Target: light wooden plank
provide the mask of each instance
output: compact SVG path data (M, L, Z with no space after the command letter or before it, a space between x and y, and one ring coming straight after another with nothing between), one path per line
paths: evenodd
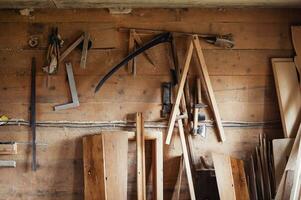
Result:
M166 144L170 144L171 139L175 123L177 115L178 115L179 111L180 102L183 95L184 87L189 69L190 62L192 57L193 49L193 45L191 40L189 43L189 46L185 57L185 61L182 73L181 72L181 77L180 81L178 85L175 101L173 105L169 120L168 127L168 129L166 139Z
M100 135L87 136L83 138L83 154L84 176L84 198L87 200L107 200L107 196L105 178L105 163L104 144L102 135L98 134Z
M196 199L194 187L192 173L191 174L191 169L188 152L186 143L185 134L183 126L182 119L178 119L178 124L180 139L183 155L185 167L187 178L189 188L190 198L191 200L195 200Z
M275 139L272 141L273 145L273 153L274 163L275 175L275 179L276 189L277 189L280 182L285 169L286 164L290 154L294 141L294 139L292 138L283 138L281 139Z
M106 188L107 200L111 200L122 199L127 200L127 185L128 163L128 135L123 132L117 132L117 131L113 133L102 133L104 149L105 159L105 171L106 173L105 178Z
M218 108L216 100L214 94L208 71L208 70L204 57L200 44L198 37L199 36L193 36L193 44L195 48L197 53L197 57L200 65L200 70L204 80L205 87L209 96L209 100L211 104L211 106L217 126L219 134L219 138L221 142L227 141L226 140L225 135L222 123L220 114Z
M13 154L17 154L17 143L13 142L14 143L9 142L7 143L0 143L0 155L6 155Z
M291 188L290 199L291 200L300 200L299 196L301 195L300 192L300 188L301 170L301 145L299 140L299 145L297 154L297 158L295 168L293 175L293 183Z
M158 133L160 134L157 134L155 140L152 141L152 148L153 156L152 154L153 164L152 162L153 170L152 168L153 176L153 199L156 200L163 200L163 154L164 156L163 149L163 138L162 133ZM145 139L147 139L148 135L146 131L145 134Z
M146 198L146 185L145 166L145 150L144 131L144 120L142 114L143 113L136 113L136 134L137 162L137 199L140 200L145 200Z
M281 117L281 119L285 137L295 137L298 129L301 117L301 92L299 88L298 77L297 79L297 74L294 62L282 62L272 59L273 68L275 83L278 99Z
M223 200L235 200L236 198L234 183L232 172L231 165L230 157L222 154L212 153L212 155L215 171L220 199Z
M299 149L301 133L301 126L299 123L299 128L293 145L288 161L286 165L284 174L283 174L278 188L277 191L275 198L275 200L282 200L285 193L286 177L286 172L290 170L295 170L296 163L297 159L298 149Z

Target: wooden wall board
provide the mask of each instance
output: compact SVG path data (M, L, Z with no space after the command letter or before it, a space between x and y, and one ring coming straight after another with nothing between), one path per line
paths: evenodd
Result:
M93 48L113 48L118 47L119 43L116 30L114 24L106 23L57 23L52 23L47 24L33 23L0 23L1 30L6 30L5 35L4 33L0 34L0 43L1 41L0 49L28 49L28 41L31 36L35 36L39 38L39 43L38 47L42 49L46 49L48 45L48 38L51 33L52 27L58 27L59 33L64 41L64 47L61 52L76 40L84 31L88 31L90 33L92 42L93 44ZM102 37L98 37L99 34Z
M298 129L301 118L301 92L299 86L297 74L294 62L290 62L280 61L282 62L272 59L273 68L275 83L278 99L279 104L282 123L283 128L285 137L295 137Z
M0 49L0 75L4 87L0 87L1 91L7 97L0 100L0 113L4 113L13 118L28 118L28 111L27 96L29 80L30 57L36 56L39 69L44 63L45 49L21 49L17 46L26 45L28 35L32 33L38 33L45 38L47 25L58 23L66 28L62 27L70 39L65 42L70 42L78 36L72 31L65 30L71 23L80 24L84 23L101 25L112 24L117 27L122 26L133 26L145 28L165 28L184 31L197 31L215 33L233 33L237 44L236 49L228 50L214 48L206 44L204 52L208 67L209 74L213 81L213 88L217 95L217 99L222 117L227 120L259 121L279 119L277 103L273 93L272 70L269 57L287 57L293 55L290 39L289 24L301 22L298 9L189 9L182 10L160 9L135 9L131 15L111 16L106 10L89 9L87 10L36 10L31 17L20 16L16 11L1 10L0 15L1 26L5 23L11 38L0 33L2 38L10 38L5 44L13 44L19 48ZM109 86L105 90L94 97L89 93L83 92L87 88L92 91L93 78L97 82L99 78L126 55L127 33L117 33L118 49L111 50L93 49L88 52L89 57L86 70L79 69L80 57L80 51L72 52L68 58L74 66L75 75L91 82L84 83L80 80L80 87L82 98L88 100L77 110L71 110L60 113L53 113L52 108L57 100L67 100L65 84L54 91L50 91L39 88L40 93L39 100L38 109L38 120L89 120L93 121L110 120L125 120L125 114L144 110L145 120L157 120L161 109L161 104L157 95L160 91L156 82L167 79L169 75L168 60L162 57L168 49L167 45L157 46L154 56L160 67L153 69L143 56L137 58L137 81L125 78L128 73L124 70L120 70L110 82ZM38 128L38 149L40 170L33 176L27 169L28 154L30 150L27 145L29 137L29 131L24 127L0 126L1 139L21 141L18 155L11 156L19 162L15 172L6 170L0 178L10 184L1 185L2 197L6 198L22 199L26 198L47 200L52 199L83 199L82 188L82 153L80 136L101 132L102 128L77 129L67 128ZM210 152L215 150L221 153L226 152L240 158L246 158L248 153L257 145L258 132L267 132L276 137L281 135L281 130L273 128L226 128L225 133L228 139L227 144L216 146L214 130L209 127L206 141L198 137L193 139L197 162L201 155L209 158ZM169 199L177 174L171 161L174 157L181 155L179 139L176 134L170 147L164 147L164 198ZM135 185L133 176L135 171L129 170L129 199L135 196ZM129 145L129 168L135 168L135 153L134 144ZM114 86L114 90L123 88L123 81L131 83L123 95L114 92L108 93L110 87ZM179 58L183 57L185 38L177 38L179 49ZM58 75L54 80L64 81L64 68L60 68ZM28 28L34 24L40 24L45 26L40 34L38 25L32 31ZM142 95L143 90L148 90L147 85L151 86L152 91ZM121 96L128 102L116 103ZM19 24L21 32L12 31L17 30L13 24ZM204 19L197 29L194 24L199 23L199 19ZM137 95L142 98L132 98L126 94ZM195 69L190 72L191 80L195 75ZM148 80L145 86L140 85L143 79ZM239 107L243 109L239 112L232 112ZM42 71L37 74L42 81ZM91 32L103 33L100 29ZM32 188L23 186L32 183ZM56 94L63 97L54 98ZM9 178L5 174L13 174ZM150 19L154 24L150 25ZM22 178L18 175L22 173Z
M298 9L279 9L275 8L271 9L266 8L264 11L260 8L238 8L240 9L232 8L217 9L203 8L194 8L173 10L171 9L133 9L131 15L126 15L122 16L123 19L129 21L135 20L147 22L151 19L156 22L169 22L182 20L188 23L194 23L199 22L198 19L201 18L205 21L210 22L238 22L249 23L253 22L268 23L289 23L293 22L296 23L301 21ZM110 15L106 9L81 9L81 11L73 9L64 9L64 13L57 9L36 9L34 13L33 17L25 17L17 14L11 10L2 10L0 16L1 22L51 22L55 21L60 22L107 22L113 21L117 18L113 15Z
M2 143L4 144L0 144L0 155L6 155L13 154L17 154L17 143Z
M281 139L275 139L272 141L273 145L273 152L274 164L275 174L276 188L277 188L281 180L281 178L284 172L286 164L292 148L294 141L294 139L292 138L283 138Z

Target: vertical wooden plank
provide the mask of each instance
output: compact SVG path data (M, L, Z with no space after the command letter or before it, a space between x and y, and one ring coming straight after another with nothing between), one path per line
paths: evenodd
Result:
M105 160L103 148L103 139L101 135L95 135L91 136L87 136L83 138L83 154L84 176L84 198L87 200L105 200L107 199L105 179Z
M83 43L82 52L80 64L80 68L84 69L86 68L87 56L88 48L90 37L89 33L87 32L84 33L84 38Z
M183 154L180 158L179 169L178 175L176 183L172 197L172 200L179 200L180 198L180 193L182 181L182 176L184 169L184 165Z
M291 138L295 137L298 129L301 117L301 94L299 86L297 74L294 62L286 61L280 61L276 59L272 59L274 77L277 94L280 109L281 119L285 137L289 137Z
M176 118L179 112L179 108L180 102L182 98L184 86L186 81L186 79L189 69L190 62L192 57L193 49L193 45L191 41L190 41L187 53L186 53L184 66L180 81L178 85L176 99L171 112L169 120L167 135L165 144L170 144L171 139L175 124Z
M152 165L153 167L152 171L153 173L153 199L156 200L163 200L163 138L162 134L159 134L156 139L152 141L152 147L153 157L152 155L153 161Z
M144 132L144 123L142 113L137 113L136 116L136 135L137 155L137 199L140 200L145 200L146 198L146 189L145 170L145 151Z
M104 147L105 161L105 170L106 174L105 178L107 199L110 200L122 199L127 200L127 180L128 152L128 135L123 132L114 132L102 133Z
M298 151L300 143L301 131L301 124L300 124L297 135L294 142L290 155L288 161L286 165L284 174L282 176L277 192L275 198L275 200L282 200L283 198L284 193L285 189L286 179L286 172L289 170L295 170L296 163Z
M250 199L248 186L247 183L246 176L244 168L244 161L238 159L230 158L232 171L235 191L236 197L238 199L244 200L248 200Z
M235 200L236 198L234 184L232 173L231 164L230 158L229 157L222 154L212 153L212 155L215 171L217 182L219 194L221 200Z
M191 200L195 200L196 199L192 176L190 164L189 157L188 153L187 148L185 137L184 129L183 126L182 119L178 119L178 126L179 131L180 139L183 155L185 167L187 178L189 188L190 196Z
M291 27L292 37L293 45L297 56L296 56L294 60L298 70L300 77L301 75L301 26L293 26ZM300 83L301 85L301 82Z
M273 145L273 153L274 163L275 175L275 179L276 191L278 187L285 169L286 164L292 148L294 141L294 139L292 138L282 138L280 139L275 139L272 141Z
M209 100L211 104L211 106L214 116L217 126L219 134L219 138L221 142L227 141L226 140L226 139L220 115L212 86L209 75L208 70L204 57L200 44L199 40L197 35L194 35L193 38L193 44L195 48L197 53L197 57L200 64L200 70L204 79L204 84L209 96Z
M297 158L294 172L293 177L293 183L290 196L290 200L298 200L300 195L300 190L301 168L301 144L299 140L299 145L297 154Z

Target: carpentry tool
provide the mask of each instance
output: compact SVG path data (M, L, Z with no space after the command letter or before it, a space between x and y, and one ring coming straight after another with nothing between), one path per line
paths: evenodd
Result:
M193 127L192 131L193 135L199 134L203 137L207 136L206 135L206 126L205 124L199 125L199 121L204 121L206 118L204 114L200 112L203 108L207 107L206 105L202 103L201 90L201 79L199 78L197 78L196 82L195 99L193 123Z
M176 98L175 102L173 106L169 121L168 130L166 140L166 144L170 144L172 134L173 134L174 125L175 125L176 118L180 111L179 108L180 103L183 95L184 89L184 87L188 73L191 60L193 51L193 49L196 49L197 57L198 60L200 65L200 71L202 76L204 80L206 92L208 93L209 99L217 125L219 133L219 139L223 142L226 140L223 127L217 105L209 76L207 67L202 50L200 44L199 40L197 35L194 35L190 41L184 64L183 70L181 75L181 79L178 86Z
M197 35L198 37L211 44L213 44L220 47L227 48L233 48L235 44L233 39L233 35L231 34L219 35L221 34L201 34L188 32L168 31L172 33L174 37L179 36L190 36ZM147 29L139 28L126 28L122 27L117 30L122 31L127 31L130 29L137 30L135 31L140 33L138 34L158 34L166 31L162 30Z
M68 79L70 90L71 91L72 103L62 104L64 105L58 105L54 107L54 109L55 111L64 110L66 109L78 107L80 105L76 88L73 72L72 68L72 64L70 63L66 63L66 68Z
M36 163L36 61L35 57L32 58L31 75L31 92L30 111L30 123L32 131L32 170L35 171L36 171L37 168Z
M151 40L139 48L138 48L127 56L119 63L115 66L100 80L95 89L95 93L100 89L107 79L108 79L119 69L124 65L128 63L130 60L147 50L159 44L172 41L172 35L168 32L164 32L166 33L162 33L156 36Z
M0 168L4 167L3 168L9 167L7 168L16 168L16 161L10 160L0 160Z
M47 62L45 67L43 67L43 71L44 71L49 74L55 74L57 71L59 66L60 50L64 42L61 38L61 37L58 33L58 28L53 28L51 35L49 37L49 44L46 58L46 62Z
M171 97L172 83L170 82L164 82L164 84L163 82L161 86L162 88L162 104L161 117L165 118L171 111L172 106L171 103Z
M88 32L84 32L81 36L66 49L61 55L59 59L59 62L62 62L65 58L67 56L77 47L80 47L82 51L81 59L80 64L80 68L85 69L86 65L87 55L88 48L89 50L92 46L92 42L90 39L90 35Z

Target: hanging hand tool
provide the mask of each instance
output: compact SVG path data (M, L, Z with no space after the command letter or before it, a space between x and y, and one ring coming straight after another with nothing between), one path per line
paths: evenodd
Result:
M168 31L172 33L174 37L181 36L191 36L196 35L200 38L209 43L223 48L233 48L235 44L233 38L232 34L221 35L219 34L203 34L187 32L170 31ZM148 34L158 34L167 31L159 30L148 29L138 28L126 28L122 27L117 30L122 31L126 31L129 29L134 29L137 31L136 32Z
M62 104L64 105L58 105L54 107L54 109L55 111L64 110L66 109L78 107L80 105L76 88L73 72L71 63L66 63L66 68L68 79L70 90L71 91L72 103Z
M64 42L61 38L61 37L58 33L58 28L54 28L49 38L49 44L47 53L46 58L46 62L47 62L45 67L43 67L43 71L44 71L49 74L55 74L57 71L59 66L60 50Z
M35 171L36 171L37 168L36 163L36 61L35 57L32 58L31 75L31 92L30 111L30 123L32 131L32 170Z
M172 106L171 101L171 97L172 83L170 82L164 82L164 84L163 82L161 86L162 88L162 104L161 117L163 117L164 118L168 116L168 115L171 111Z
M95 89L95 93L100 89L107 79L108 79L117 71L124 65L128 63L130 60L147 50L159 44L172 41L172 37L171 33L167 32L163 33L162 33L156 36L151 40L139 48L138 48L127 56L119 63L115 66L100 80Z

